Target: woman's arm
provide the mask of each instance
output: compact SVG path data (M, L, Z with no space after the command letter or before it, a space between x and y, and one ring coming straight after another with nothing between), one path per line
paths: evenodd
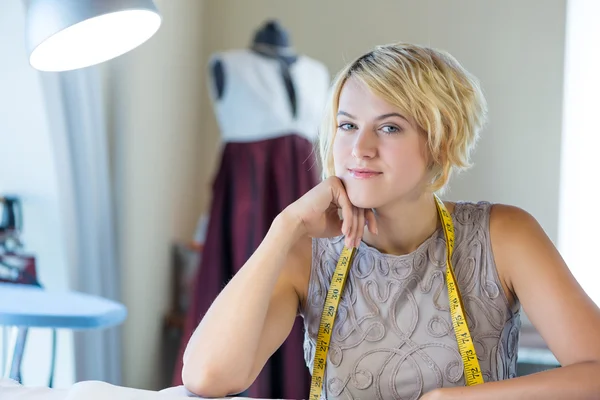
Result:
M214 301L190 341L184 355L183 382L187 389L204 397L220 397L244 391L254 380L268 359L287 337L293 325L301 299L308 286L311 260L311 237L330 237L345 234L346 245L350 245L360 239L366 222L370 231L375 234L377 230L377 223L371 210L358 209L350 203L341 180L336 177L330 177L313 188L283 211L275 220L260 246ZM340 208L344 218L341 222L338 213Z
M309 237L299 235L299 222L280 213L262 243L246 263L227 285L213 303L191 338L184 355L183 380L185 387L193 393L206 397L221 397L241 392L251 385L268 359L283 342L290 332L297 314L299 299L296 287L310 269L311 241Z
M556 369L503 381L487 383L477 386L442 389L427 394L423 399L504 400L600 399L600 310L585 293L574 278L557 250L534 218L519 208L500 205L494 205L490 221L490 231L494 256L497 268L507 285L519 300L529 318L562 366ZM599 268L597 264L590 260L589 268Z

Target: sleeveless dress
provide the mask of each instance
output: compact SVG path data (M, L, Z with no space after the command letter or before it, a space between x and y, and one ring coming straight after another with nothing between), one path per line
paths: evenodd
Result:
M194 278L194 287L177 358L172 384L176 386L181 384L182 359L185 348L193 332L212 303L232 276L236 274L261 243L275 217L285 208L317 184L318 178L313 142L316 137L329 86L329 73L322 63L301 54L288 69L295 88L296 112L294 116L281 74L279 61L257 54L250 50L240 49L220 53L214 56L222 63L225 79L224 91L220 97L212 96L214 111L219 125L222 142L220 165L213 182L211 206L206 238L198 272ZM294 327L285 342L267 363L256 380L243 395L248 397L301 399L308 397L310 376L304 362L303 349L304 334L301 319L297 318Z
M441 227L412 253L398 256L384 254L364 243L360 244L354 258L336 316L327 362L322 399L397 399L416 400L425 393L439 387L465 386L463 366L451 321L446 280L446 252L444 232ZM497 273L490 242L489 219L491 204L486 202L473 203L457 202L452 214L455 230L456 244L452 261L464 304L467 319L485 382L515 378L520 324L520 306L517 302L510 307ZM311 372L322 309L336 263L343 247L343 236L331 239L313 239L312 268L306 304L301 307L305 330L305 360Z

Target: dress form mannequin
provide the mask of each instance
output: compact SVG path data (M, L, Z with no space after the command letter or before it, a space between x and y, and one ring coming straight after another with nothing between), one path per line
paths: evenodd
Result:
M209 92L222 136L224 142L246 142L266 139L292 133L304 136L311 141L315 139L329 87L330 79L328 70L322 63L304 55L296 54L291 45L289 34L277 21L269 20L257 30L249 48L225 51L213 54L209 62Z
M273 220L282 210L313 187L318 181L318 172L315 164L313 146L329 89L330 77L327 69L322 63L307 56L297 54L292 50L288 33L275 21L267 21L255 33L250 48L223 51L215 54L210 59L208 71L210 97L221 134L223 149L220 168L214 180L210 216L201 260L188 313L173 382L175 386L181 384L181 359L188 340L212 302L226 283L244 264L261 242ZM267 363L255 382L243 395L255 398L308 398L310 376L304 360L302 320L298 318L287 340Z
M264 26L256 32L251 48L255 52L264 56L279 59L282 63L284 67L288 67L297 60L297 56L291 46L288 33L276 20L271 20L266 22ZM225 74L222 62L218 57L213 57L212 72L215 87L216 97L221 99L225 84ZM295 103L295 94L293 86L288 73L286 81L286 85L291 102Z

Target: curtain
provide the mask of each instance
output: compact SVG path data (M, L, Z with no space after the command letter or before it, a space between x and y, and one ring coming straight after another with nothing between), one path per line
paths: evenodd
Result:
M41 73L53 146L56 155L62 218L66 238L65 242L70 275L70 286L75 290L117 301L120 297L120 277L118 265L117 248L109 152L100 67L91 67L86 69L57 73ZM104 330L79 331L74 334L76 380L100 380L117 385L121 383L120 327Z

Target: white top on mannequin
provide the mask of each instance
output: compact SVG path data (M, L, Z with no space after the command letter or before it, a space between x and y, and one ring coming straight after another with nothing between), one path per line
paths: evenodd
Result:
M211 57L210 66L217 60L222 63L225 80L222 96L218 98L213 76L209 80L210 94L223 142L248 142L264 140L294 133L301 135L312 141L316 139L330 85L329 73L324 64L306 56L299 55L297 59L289 68L296 95L297 107L297 114L294 118L278 60L258 54L250 49L238 49L215 54Z

